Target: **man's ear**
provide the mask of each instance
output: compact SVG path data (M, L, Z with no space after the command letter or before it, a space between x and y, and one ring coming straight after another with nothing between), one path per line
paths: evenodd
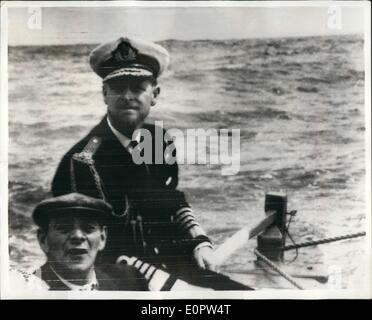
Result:
M102 87L102 91L103 97L105 104L107 104L107 90L108 92L107 84L105 83L103 83Z
M157 99L160 93L160 88L159 86L155 86L152 90L153 90L153 97L151 102L151 106L155 106L157 101Z
M107 227L105 226L103 226L101 232L101 236L100 234L101 241L98 248L100 252L101 251L105 248L105 247L107 239Z
M49 252L49 247L47 239L47 232L44 230L40 228L37 231L37 236L39 244L43 252L46 254Z

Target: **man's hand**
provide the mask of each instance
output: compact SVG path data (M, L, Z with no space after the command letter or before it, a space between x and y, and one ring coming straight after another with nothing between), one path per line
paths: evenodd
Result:
M213 248L210 243L206 243L206 244L202 243L194 249L193 254L198 266L204 269L207 269L213 271L217 271L216 260Z

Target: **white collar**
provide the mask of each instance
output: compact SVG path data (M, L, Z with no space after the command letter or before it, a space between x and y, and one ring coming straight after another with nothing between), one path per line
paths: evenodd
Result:
M67 287L73 291L89 291L98 290L98 282L97 280L95 271L93 269L93 273L92 276L90 280L87 284L81 285L77 285L70 282L60 276L54 269L50 264L50 267L52 270L62 283L64 283Z
M137 131L135 136L134 139L131 139L126 136L117 130L112 124L109 119L109 117L107 117L107 122L109 127L113 133L123 146L126 149L130 152L132 151L132 149L130 145L131 141L136 140L139 144L140 140L141 134L140 130Z

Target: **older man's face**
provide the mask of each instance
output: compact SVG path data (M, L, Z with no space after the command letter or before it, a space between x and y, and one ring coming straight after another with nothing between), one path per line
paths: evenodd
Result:
M157 97L160 91L159 87L155 86L150 79L134 78L120 78L120 79L106 83L103 88L104 100L107 106L107 111L111 122L118 131L125 132L130 132L140 127L150 111L151 106L155 106Z
M60 217L52 217L49 223L49 227L47 231L42 231L39 235L39 242L49 261L52 265L63 272L69 273L82 273L90 271L94 265L98 252L104 249L107 236L106 231L106 227L101 226L98 222L87 215L65 214Z

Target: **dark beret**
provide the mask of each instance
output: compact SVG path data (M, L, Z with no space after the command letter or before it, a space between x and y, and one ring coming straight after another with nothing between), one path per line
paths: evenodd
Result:
M36 224L40 226L45 226L49 221L50 217L60 213L69 213L78 212L80 213L91 214L94 218L101 217L104 219L109 217L112 211L112 207L107 203L103 200L90 197L82 194L76 193L71 193L66 195L50 198L43 201L38 204L33 212L33 219Z
M151 77L158 78L167 67L169 63L169 55L166 49L159 45L154 43L136 39L131 39L127 37L121 37L119 39L102 44L91 51L89 59L91 67L95 73L101 77L104 82L115 78L124 77Z

